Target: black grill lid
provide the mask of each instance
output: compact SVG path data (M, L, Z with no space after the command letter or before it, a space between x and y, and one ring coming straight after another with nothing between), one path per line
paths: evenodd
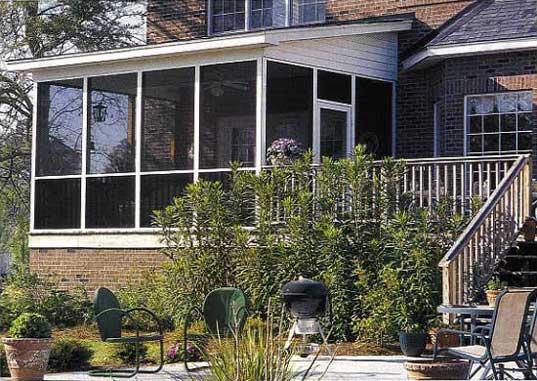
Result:
M317 298L322 299L326 298L328 295L328 291L322 282L309 279L305 278L301 278L295 281L291 281L287 283L283 286L283 296L306 296L317 299Z

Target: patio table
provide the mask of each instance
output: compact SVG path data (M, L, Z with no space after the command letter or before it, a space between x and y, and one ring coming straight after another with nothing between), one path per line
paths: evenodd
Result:
M470 315L470 332L473 332L477 325L477 320L479 317L492 318L495 308L488 305L441 305L437 307L437 312L445 314L443 313L458 315ZM473 337L470 339L473 344L474 340ZM461 329L463 328L462 326L463 322L461 320ZM461 343L463 338L461 336Z

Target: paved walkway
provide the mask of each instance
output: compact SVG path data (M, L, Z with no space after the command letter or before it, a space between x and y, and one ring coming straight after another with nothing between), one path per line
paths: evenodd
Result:
M345 380L369 380L373 379L384 380L406 380L406 373L402 365L406 359L402 356L339 356L332 363L322 381ZM131 380L150 381L193 380L203 380L203 374L196 373L192 374L187 374L181 364L171 364L165 366L163 371L155 375L140 375ZM110 378L104 378L90 377L84 372L74 372L72 373L60 373L47 375L45 380L49 381L101 381L110 380ZM327 358L320 358L310 373L308 380L317 381L324 372L329 361ZM294 361L294 369L298 372L305 370L309 365L310 359L298 359ZM297 380L301 379L300 375Z

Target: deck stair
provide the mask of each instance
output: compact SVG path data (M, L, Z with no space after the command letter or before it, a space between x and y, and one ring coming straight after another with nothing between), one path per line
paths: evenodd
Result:
M506 282L508 286L515 287L537 287L537 241L529 242L519 241L516 246L511 248L503 261L501 262L496 270L495 274L501 281Z

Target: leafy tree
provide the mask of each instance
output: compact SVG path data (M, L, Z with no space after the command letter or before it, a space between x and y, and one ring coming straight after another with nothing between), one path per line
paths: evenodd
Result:
M28 227L31 137L33 100L31 94L33 83L28 77L3 71L2 61L10 59L35 58L83 51L100 50L142 44L144 40L143 31L145 8L145 1L119 0L5 0L0 2L0 251L9 251L24 263L26 256L26 232Z

